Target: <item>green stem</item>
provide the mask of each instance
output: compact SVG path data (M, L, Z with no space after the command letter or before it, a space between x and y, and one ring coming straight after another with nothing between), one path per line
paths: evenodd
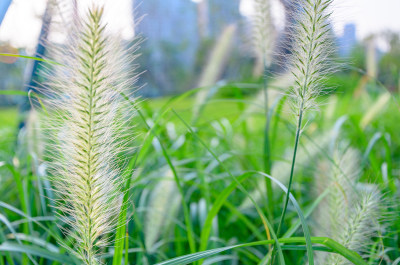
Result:
M264 161L264 172L267 174L271 174L271 169L270 148L269 129L270 131L269 99L268 94L267 77L266 79L267 70L265 55L263 59L264 65L264 74L263 78L264 88L265 111L266 121L264 133L264 157L263 155ZM267 214L269 219L272 220L273 214L272 208L273 202L273 193L271 180L269 178L265 178L266 191L267 195Z
M302 122L303 114L303 102L302 102L299 113L298 123L297 127L296 134L294 149L291 167L291 169L288 187L288 191L286 195L284 207L281 216L277 231L277 235L279 236L280 231L282 224L283 223L287 208L293 180L294 170L297 152L300 137L301 131Z
M206 203L206 207L207 211L208 211L211 204L211 197L210 195L208 182L206 180L203 167L201 161L201 156L199 147L196 141L196 139L194 139L193 144L193 150L196 155L196 159L195 164L201 186L200 189L205 199ZM198 110L198 111L193 113L193 118L192 122L193 126L195 126L199 120L208 100L208 96L203 103L202 102Z
M291 166L291 170L288 187L288 191L286 195L284 207L281 215L277 231L277 235L279 238L280 231L283 223L287 208L290 194L291 192L292 181L293 181L294 170L296 158L298 146L301 132L301 128L302 124L304 101L302 101L299 113L298 123L296 133L294 149L292 161ZM274 264L275 258L275 248L272 254L271 264Z
M279 236L280 231L286 212L289 199L289 195L291 191L292 179L293 179L294 169L297 151L300 136L304 107L305 99L304 97L310 75L310 66L312 62L312 55L314 40L315 30L314 30L311 35L310 39L308 52L307 57L307 61L305 74L304 83L301 88L301 92L300 94L302 99L301 104L299 111L297 130L293 156L292 161L291 170L288 188L288 192L286 196L285 203L280 220L278 227L277 234ZM317 14L315 13L313 17L313 29L315 29L316 22L317 20L316 18ZM314 10L317 10L318 6L319 6L320 2L315 7L314 5Z

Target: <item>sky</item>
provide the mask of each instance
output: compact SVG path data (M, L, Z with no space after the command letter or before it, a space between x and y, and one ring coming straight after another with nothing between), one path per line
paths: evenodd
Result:
M334 0L335 11L334 20L334 26L338 31L343 29L343 26L347 23L355 23L357 26L357 33L359 38L364 38L372 33L381 32L388 29L395 31L400 32L400 21L399 17L400 5L400 0Z
M400 21L399 17L400 4L400 0L334 0L334 11L333 24L335 32L340 35L345 24L350 23L356 24L357 28L357 38L362 39L373 33L381 32L390 29L390 30L400 32ZM8 12L0 28L0 41L7 41L16 47L28 47L28 53L32 53L36 44L41 24L41 16L44 12L46 0L13 0ZM113 0L106 19L111 23L110 27L115 30L122 29L121 33L122 37L127 38L133 36L131 9L131 0ZM272 0L273 15L280 29L283 19L283 10L278 0ZM241 0L241 12L246 15L251 15L252 11L252 0ZM78 0L85 5L90 0ZM202 0L191 0L197 2Z
M368 35L390 29L394 31L400 32L400 21L399 17L400 7L400 0L333 0L333 6L334 10L333 17L333 23L334 29L337 34L342 34L342 31L345 24L352 23L356 24L357 28L357 37L361 39L367 37ZM278 0L271 0L272 2L273 13L278 21L282 21L282 8ZM242 13L248 14L252 14L252 0L242 0L241 9Z
M47 0L12 0L12 4L11 4L0 28L0 42L7 41L12 45L18 48L26 47L28 54L33 54L36 46L41 27L42 20L41 19L46 7ZM118 32L123 38L128 39L133 37L133 24L131 0L96 0L96 3L105 3L104 18L108 25L108 28L115 32ZM88 0L77 0L81 11L86 11L92 1ZM56 33L49 37L56 41L62 39L61 33ZM64 3L70 3L73 1L67 0ZM61 20L58 16L55 20Z

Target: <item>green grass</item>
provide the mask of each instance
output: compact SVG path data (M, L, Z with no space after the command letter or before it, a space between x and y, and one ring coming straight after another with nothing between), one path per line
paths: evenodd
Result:
M128 192L115 243L116 251L109 247L103 256L106 264L133 264L185 264L183 260L192 264L231 264L234 259L240 264L268 264L278 225L287 186L295 131L295 120L286 105L271 118L271 147L273 194L273 205L266 205L266 197L263 171L264 167L263 148L265 119L263 107L258 108L255 94L240 97L248 92L246 86L241 87L239 94L225 92L236 88L236 84L227 84L207 102L196 121L192 124L196 92L165 98L143 100L139 105L140 114L133 118L136 150L123 160L135 169L134 175L125 182ZM400 146L400 110L395 100L391 99L364 128L359 125L365 114L385 90L378 86L356 98L353 93L361 76L338 74L329 82L340 84L337 91L323 98L320 111L306 117L307 123L300 141L291 201L278 238L280 248L278 262L288 264L306 264L308 238L315 257L321 259L321 253L336 252L357 264L392 264L399 255L399 232L398 205ZM18 133L18 114L16 108L7 108L0 111L0 264L78 264L60 243L71 244L62 234L57 226L56 214L51 206L53 197L45 170L45 163L31 147L44 145L43 140L35 138L31 131ZM342 148L352 147L360 153L361 161L359 165L360 182L376 184L382 191L390 213L382 237L370 238L375 243L369 249L370 258L364 260L355 252L320 231L318 212L331 191L317 187L318 179L323 179L326 172L319 170L322 162L336 167L331 149ZM335 138L331 132L344 116L346 117ZM156 243L148 247L150 235L156 238ZM267 208L272 209L272 219L267 214ZM149 208L159 202L161 208ZM165 261L189 254L174 261ZM149 222L151 216L160 216ZM157 215L149 214L156 209Z
M17 126L18 122L18 112L17 108L13 107L8 107L10 108L0 108L0 129L3 128L14 128Z

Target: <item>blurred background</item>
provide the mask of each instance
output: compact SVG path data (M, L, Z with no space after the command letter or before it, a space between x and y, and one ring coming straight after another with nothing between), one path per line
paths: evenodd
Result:
M138 104L141 114L133 117L135 140L139 151L130 157L136 169L130 191L135 208L128 210L136 217L128 224L130 256L138 264L151 264L191 252L186 235L192 223L196 239L202 237L203 225L214 202L233 182L229 175L241 176L243 172L256 171L269 173L286 185L289 177L296 128L286 94L293 81L287 72L290 37L291 14L298 0L272 0L266 38L273 44L271 59L261 52L256 47L254 0L97 0L110 3L104 15L112 33L119 36L127 47L140 43L139 56L135 61L140 75L136 94L145 99ZM309 112L300 143L293 192L303 210L307 208L313 235L331 236L322 213L326 206L314 204L329 184L336 187L330 178L336 175L336 167L343 167L361 187L378 186L387 201L393 201L393 207L386 207L393 215L388 221L385 238L376 237L373 250L368 252L369 264L400 264L399 212L400 180L400 114L399 110L400 74L400 0L334 0L334 12L331 25L331 33L336 51L334 56L341 68L327 77L326 84L331 89L329 95L321 95L319 112ZM41 67L51 67L27 56L48 58L44 41L63 45L66 27L57 26L74 17L62 17L63 11L83 12L90 1L80 0L22 0L0 0L0 204L5 201L33 218L54 217L50 206L52 196L46 170L48 161L43 159L47 142L42 107L29 111L32 102L41 101L35 90L43 81ZM247 195L235 189L212 223L212 236L205 239L205 247L213 248L266 239L263 224ZM28 243L22 248L37 244L52 253L57 243L40 226L20 220L19 213L0 208L0 217L5 215L20 233L5 232L8 242L20 238ZM284 193L276 186L272 193L267 194L263 176L252 177L244 183L251 195L271 219L273 225L278 225ZM262 260L268 248L264 247L235 251L209 259L206 264L256 264L253 260ZM281 231L291 231L292 235L301 235L295 213L292 207ZM305 264L304 251L292 251L287 254L289 264ZM345 196L349 206L345 211L336 203L339 212L349 212L358 204ZM190 218L188 224L183 224L185 211L179 206L182 202L187 205ZM57 231L55 219L48 219L47 226ZM9 229L3 225L0 229L0 244L3 233ZM18 264L31 264L28 259ZM218 162L209 150L218 155ZM3 56L16 53L19 57ZM110 248L107 258L115 251ZM334 239L340 241L339 232Z
M113 25L113 30L129 43L136 36L141 36L141 55L138 61L142 73L139 86L146 85L138 91L143 97L154 97L176 94L194 88L213 84L220 80L255 80L262 75L262 62L252 46L252 17L254 13L252 0L116 0L114 10L109 11L109 20ZM399 36L400 28L396 11L400 9L400 0L336 0L332 27L337 46L337 57L345 60L348 65L365 70L370 77L376 78L392 90L399 90L400 44ZM0 0L0 53L9 53L33 56L45 55L45 47L40 45L39 38L62 43L62 37L54 33L48 34L49 25L58 19L50 7L52 1L40 0ZM0 57L0 90L24 90L34 85L38 66L37 62L15 57ZM287 42L287 23L290 18L286 15L291 11L290 0L271 0L272 8L273 26L278 47ZM285 62L285 49L275 47L275 57L270 71L281 73ZM0 106L11 106L18 103L18 97L0 96ZM85 1L79 1L78 8L85 8Z

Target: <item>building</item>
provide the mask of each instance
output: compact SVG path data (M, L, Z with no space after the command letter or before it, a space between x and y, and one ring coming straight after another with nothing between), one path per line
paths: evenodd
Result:
M340 56L345 56L343 57L349 56L352 50L357 43L356 32L356 25L354 24L346 24L344 27L343 35L342 36L338 38L338 51Z
M136 30L143 38L140 61L146 72L142 77L147 83L146 89L152 95L169 93L181 88L185 85L178 80L178 76L184 74L185 71L191 71L194 65L195 58L199 43L197 21L197 8L196 4L190 0L136 0L135 7L135 13L144 16L140 23L137 25Z
M208 30L211 38L215 38L219 36L226 26L232 24L237 23L241 20L240 7L240 0L202 0L204 1L208 1L208 6L209 12L208 10L209 19L208 24L209 28Z
M241 17L239 10L240 0L203 0L203 2L197 3L191 0L134 0L134 7L135 13L139 16L145 16L137 26L135 31L142 36L144 41L141 46L141 51L142 55L139 60L142 68L145 72L142 76L141 80L146 84L145 92L141 91L147 96L154 96L181 91L191 88L196 81L196 74L194 73L198 54L203 39L212 40L216 40L221 34L226 26L233 23L237 23Z

